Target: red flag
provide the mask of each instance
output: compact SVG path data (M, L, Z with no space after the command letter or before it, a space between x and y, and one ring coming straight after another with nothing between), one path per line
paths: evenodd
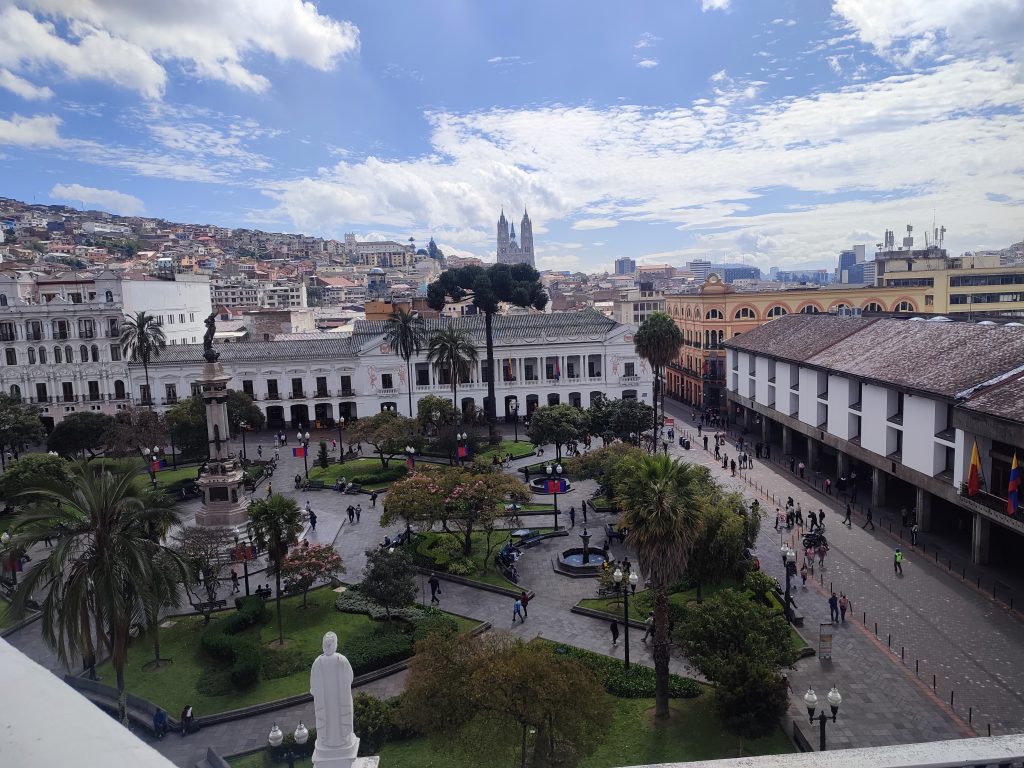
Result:
M305 457L306 453L305 454L305 449L303 446L293 447L293 457Z
M967 487L968 496L975 496L981 488L982 480L981 464L976 439L973 444Z

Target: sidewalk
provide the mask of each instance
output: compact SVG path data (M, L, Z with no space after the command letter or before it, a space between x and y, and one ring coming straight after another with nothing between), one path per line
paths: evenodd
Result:
M840 719L848 719L854 732L857 720L868 715L854 708L870 709L873 717L863 723L866 734L857 734L856 746L887 742L861 740L868 733L889 732L891 742L935 739L947 727L945 738L958 736L969 718L977 735L986 735L989 723L994 734L1021 731L1024 706L1024 668L1017 662L1024 643L1024 625L1002 608L910 551L906 556L903 576L894 575L892 561L895 542L879 528L872 532L842 526L845 503L813 491L788 472L779 472L776 465L755 460L754 468L734 478L704 450L678 450L674 451L687 459L710 467L714 475L751 498L758 496L770 517L776 507L767 508L772 495L784 499L791 495L806 509L825 509L830 552L814 589L798 590L797 600L810 628L828 619L826 601L829 587L845 592L852 601L854 622L847 616L847 627L836 633L838 638L854 638L848 650L837 643L835 667L848 657L860 671L860 679L871 679L878 701L846 698ZM766 517L757 551L765 570L785 583L777 534ZM671 403L668 409L689 424L689 414ZM819 694L830 687L828 673L814 687ZM852 679L850 691L859 690Z

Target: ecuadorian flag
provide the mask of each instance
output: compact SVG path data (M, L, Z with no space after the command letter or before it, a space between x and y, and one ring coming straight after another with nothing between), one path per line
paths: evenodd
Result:
M974 496L980 490L982 481L980 455L979 454L976 439L973 444L967 486L968 496Z
M1009 515L1013 516L1017 510L1019 503L1019 492L1021 484L1020 471L1017 459L1016 453L1014 453L1009 477L1007 511Z

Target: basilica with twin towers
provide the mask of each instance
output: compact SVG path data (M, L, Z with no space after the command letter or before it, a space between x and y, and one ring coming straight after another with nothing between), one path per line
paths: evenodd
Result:
M524 208L520 229L520 240L517 244L514 224L509 224L502 210L497 226L497 262L507 264L525 263L535 267L534 241L531 220Z

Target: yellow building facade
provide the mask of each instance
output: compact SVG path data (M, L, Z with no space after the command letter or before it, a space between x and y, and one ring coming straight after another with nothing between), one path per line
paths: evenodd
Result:
M725 341L784 315L797 313L812 314L854 309L870 312L930 313L936 311L925 304L926 286L900 287L821 287L755 292L737 291L715 274L711 274L696 294L666 296L666 311L682 331L684 342L678 360L666 371L666 390L669 395L697 408L719 411L725 407Z
M877 279L881 286L891 288L924 289L924 311L940 314L989 313L1024 315L1024 265L1000 265L998 256L971 256L916 259L901 259L898 252L886 254L884 260L875 259L883 268Z

